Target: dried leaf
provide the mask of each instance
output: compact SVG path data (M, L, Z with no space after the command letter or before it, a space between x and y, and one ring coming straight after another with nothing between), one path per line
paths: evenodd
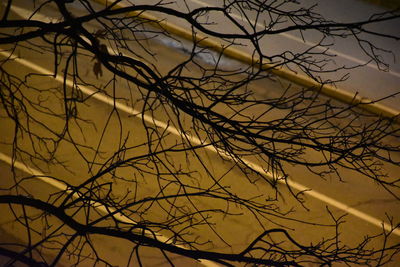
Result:
M101 63L98 61L96 61L93 66L93 71L96 76L97 80L99 75L100 75L100 78L103 74L101 66Z

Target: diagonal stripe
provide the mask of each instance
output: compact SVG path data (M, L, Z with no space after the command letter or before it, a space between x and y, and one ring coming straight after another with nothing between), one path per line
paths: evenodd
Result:
M156 119L130 107L108 96L104 95L84 86L79 86L80 90L85 94L107 105L114 106L118 109L132 116L142 119L147 122L159 127L172 134L183 137L192 144L201 145L208 145L203 147L211 152L218 153L231 160L238 161L227 152L219 149L195 137L185 133L164 122L157 120ZM391 225L366 213L351 207L346 204L325 195L315 190L311 190L305 186L289 179L278 179L278 182L289 185L291 187L299 191L304 191L304 193L329 205L337 208L356 217L380 228L384 228L387 232L392 230ZM34 63L24 59L13 57L13 60L18 63L43 74L51 74L51 71L44 68ZM261 166L249 161L245 159L240 160L249 168L265 176L266 178L276 180L271 172L266 172ZM5 51L0 51L0 55L7 57L12 57L12 55ZM393 234L400 236L400 229L398 228L393 230ZM55 79L62 83L64 78L58 75ZM67 84L68 86L72 86L73 82L68 79Z
M38 179L56 188L61 191L71 192L65 184L51 177L47 176L41 172L19 161L13 161L13 159L4 153L0 152L0 160L8 164L13 166L19 170L34 176ZM133 224L136 224L136 222L123 214L119 212L116 212L116 209L104 205L95 201L90 205L105 215L112 214L113 218L121 222ZM149 236L163 243L172 244L172 239L160 234L156 234L149 231L145 229L144 233ZM207 267L216 267L220 266L209 260L199 259L200 263ZM79 198L78 193L74 193L72 198ZM179 245L173 244L177 247L187 249L186 247Z

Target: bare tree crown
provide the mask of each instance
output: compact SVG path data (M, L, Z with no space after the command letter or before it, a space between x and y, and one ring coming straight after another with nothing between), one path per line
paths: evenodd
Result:
M291 178L299 171L320 177L345 180L344 174L358 175L373 181L399 202L399 177L388 175L388 169L400 170L399 126L395 121L363 111L361 103L347 105L321 95L316 88L304 88L272 75L268 70L286 68L324 84L340 84L347 76L334 76L347 67L333 64L335 57L328 51L337 39L351 39L368 58L381 69L389 67L381 56L392 52L371 42L370 36L399 41L400 35L375 30L374 26L384 22L399 21L399 11L389 11L369 16L362 20L343 22L326 19L316 11L316 6L306 6L295 0L250 1L224 0L212 6L193 8L185 1L172 2L160 1L153 5L138 4L134 1L108 1L106 5L87 0L26 1L29 17L14 11L25 1L7 0L2 5L0 17L0 107L1 151L10 156L11 171L1 178L0 208L10 215L13 226L22 234L21 240L0 241L0 254L6 257L10 266L18 262L33 266L56 266L67 261L76 265L115 265L100 246L106 243L120 242L127 266L146 266L147 254L157 255L164 264L177 265L184 258L230 266L237 264L276 266L331 265L337 264L382 266L398 256L400 243L391 239L398 223L388 214L392 229L384 229L381 235L369 236L352 246L342 244L340 232L344 217L326 209L329 224L296 218L296 212L282 204L287 201L308 209L304 194L291 186ZM282 33L313 34L318 41L306 49L281 50L273 54L264 47L264 40ZM248 235L245 246L236 244L223 226L224 220L237 220L254 222L257 231ZM304 236L300 239L290 231L292 222L326 229L331 234L313 241ZM253 62L245 65L228 58L223 52L226 48L244 48L252 54ZM163 27L168 19L190 29L192 41L181 39ZM33 69L24 60L31 57L52 71L46 73L39 68ZM211 37L221 42L221 52L212 51L206 44ZM33 167L21 174L23 164ZM166 44L175 48L164 54ZM380 247L370 245L378 239Z

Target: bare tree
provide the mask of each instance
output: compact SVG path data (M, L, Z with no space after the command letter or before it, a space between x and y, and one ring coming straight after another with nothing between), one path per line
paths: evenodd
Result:
M351 264L380 266L390 262L399 253L400 243L389 240L398 224L390 219L392 229L384 228L381 235L367 237L350 247L341 241L341 226L345 219L327 209L326 214L330 222L318 224L306 219L294 219L292 209L282 209L281 204L289 198L307 208L303 193L292 187L290 182L293 166L324 178L344 179L341 173L350 171L372 180L399 201L399 179L387 175L387 167L399 168L399 130L396 117L388 118L362 111L364 103L344 104L322 96L317 88L302 88L274 76L268 71L284 67L305 74L322 85L342 82L346 75L325 81L322 75L328 73L335 75L346 67L331 64L334 59L328 49L336 39L351 37L369 59L380 67L387 67L380 54L389 52L371 42L369 36L399 41L400 36L375 31L369 26L400 19L396 11L375 14L363 20L347 23L327 20L315 11L315 6L306 7L295 1L222 1L214 6L192 9L182 0L180 10L176 4L161 1L154 5L143 5L130 1L112 1L105 5L87 0L29 1L30 16L21 17L13 11L25 1L8 0L4 4L0 22L2 57L0 67L1 128L3 133L1 151L10 156L11 170L2 177L0 200L2 213L8 214L1 223L13 226L16 238L0 238L0 254L7 258L5 265L24 264L31 266L86 265L112 265L122 261L129 266L154 265L154 257L165 264L178 265L186 258L230 266L237 264L284 266ZM300 51L281 51L275 54L266 53L260 43L262 39L285 32L312 33L320 39L314 46ZM223 225L232 218L256 222L258 231L237 247L230 243ZM292 222L330 229L331 236L318 236L317 243L306 235L299 241L289 230ZM164 17L177 20L192 29L192 42L180 39L165 29ZM251 64L245 65L226 58L223 51L247 44L253 51ZM166 62L160 50L166 42L175 45L176 62ZM125 259L110 258L112 251L102 251L102 245L116 243ZM252 89L260 81L281 86L273 92L257 92ZM50 69L51 74L23 62L32 55ZM211 51L207 42L211 38L220 38L222 52ZM229 31L213 23L216 17L236 30ZM50 21L38 18L45 13ZM262 183L268 190L258 191ZM370 245L379 239L379 247ZM153 12L154 18L142 12ZM255 23L265 24L261 30ZM238 15L245 19L239 23Z

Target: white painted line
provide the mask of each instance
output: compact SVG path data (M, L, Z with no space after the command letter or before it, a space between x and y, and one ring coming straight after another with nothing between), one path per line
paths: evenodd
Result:
M330 47L329 52L335 55L356 63L362 65L366 64L367 67L380 71L376 64L371 63L365 64L368 62L338 51ZM301 39L292 35L288 33L280 33L279 35L283 36L299 43L304 44L310 47L314 46L321 51L325 51L327 47L322 47L313 42ZM32 15L32 11L22 8L16 6L12 6L11 9L16 13L22 17L28 18ZM39 20L45 22L55 22L59 19L42 15L40 12L36 12L31 19ZM199 5L203 7L207 6L207 3L196 0L190 0L190 1ZM264 29L264 25L257 23L253 20L249 20L252 24L257 26L260 29ZM390 70L386 72L400 78L400 73L395 71ZM243 21L243 17L233 13L232 12L231 16L239 20Z
M12 165L19 170L29 174L42 181L56 188L61 191L66 191L66 193L70 193L71 191L67 186L67 185L51 177L47 176L41 172L19 161L13 161L11 157L1 152L0 153L0 160L10 165ZM113 213L113 218L121 222L133 224L136 224L136 222L123 214L119 212L116 212L116 209L107 206L101 203L92 200L91 206L98 210L105 215ZM151 237L155 237L158 241L169 244L172 244L172 240L165 236L159 234L155 234L145 229L145 234ZM199 259L200 263L208 267L219 267L219 265L209 260ZM79 198L79 193L75 192L72 197L76 199ZM187 249L186 247L179 245L174 244L174 246L182 248Z
M163 129L175 135L185 137L190 142L196 145L208 145L203 148L219 154L234 161L238 161L225 151L218 149L211 145L195 137L185 133L165 123L145 114L142 115L140 111L134 109L109 97L84 86L79 86L79 88L84 94L89 95L97 100L113 107L115 107L124 112L132 116L136 117ZM329 205L337 208L356 217L380 228L383 228L387 231L391 231L392 227L387 223L368 214L351 207L343 203L321 193L315 190L310 190L306 186L291 180L278 179L278 182L285 184L286 183L293 188L300 191L304 191L304 193ZM51 75L51 71L41 67L36 64L24 59L13 57L14 61L43 74ZM266 172L261 166L244 159L243 162L248 167L272 180L274 177L271 172ZM5 57L11 57L12 55L6 51L0 51L0 54ZM398 228L393 230L393 234L400 236L400 228ZM63 77L57 76L55 79L61 83L63 83ZM66 81L68 86L72 86L73 82L69 79Z
M366 64L366 66L374 69L380 71L376 64L371 63L365 64L367 63L366 61L349 55L338 51L332 48L329 48L329 52L335 55L356 63L362 65ZM323 47L314 42L308 41L306 41L300 38L294 36L288 33L281 33L278 35L280 35L297 42L309 46L309 47L316 46L316 48L322 51L326 51L326 47ZM249 20L252 25L256 25L258 29L262 29L266 28L262 24L257 22L257 23L253 20ZM208 6L208 4L204 2L197 0L190 0L190 1L199 5L203 7ZM387 73L400 78L400 73L395 71L389 70ZM244 21L243 17L233 13L229 14L235 18L239 20Z

